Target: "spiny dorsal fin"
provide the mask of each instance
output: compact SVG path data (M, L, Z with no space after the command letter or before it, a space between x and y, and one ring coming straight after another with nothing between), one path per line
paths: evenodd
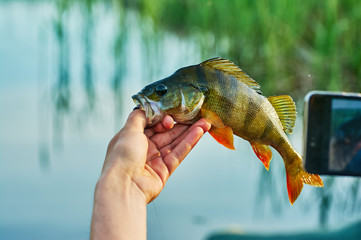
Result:
M291 134L293 130L295 123L297 113L295 104L293 100L290 96L286 95L282 95L280 96L276 96L268 97L269 102L270 102L276 111L282 124L283 128L283 130L287 133Z
M231 75L245 84L249 87L257 92L257 93L262 94L261 88L260 87L258 83L250 77L237 66L229 60L217 57L215 58L209 59L199 64L202 66L213 68Z

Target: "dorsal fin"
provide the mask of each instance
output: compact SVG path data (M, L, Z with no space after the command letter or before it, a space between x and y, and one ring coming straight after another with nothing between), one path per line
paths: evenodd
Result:
M249 87L257 92L257 93L262 94L261 88L260 87L258 83L250 77L237 66L229 60L216 57L217 58L212 58L200 63L200 65L206 67L213 68L231 75L245 84Z
M283 95L279 96L274 96L268 97L269 102L270 102L276 111L281 122L283 127L283 130L287 133L291 134L292 133L296 118L297 115L296 106L293 100L290 96L286 95Z

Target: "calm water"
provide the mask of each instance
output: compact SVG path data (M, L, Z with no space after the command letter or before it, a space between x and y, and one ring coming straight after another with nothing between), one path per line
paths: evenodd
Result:
M107 4L97 4L92 13L92 21L88 21L82 7L76 5L63 14L53 2L44 2L0 1L0 198L0 239L88 239L94 186L99 176L108 142L122 126L127 115L134 106L130 97L147 83L169 75L180 67L202 62L196 41L189 38L181 38L168 32L157 33L132 10L125 11L121 20L123 28L118 28L118 16ZM254 154L249 144L241 139L236 139L236 151L229 151L216 142L207 134L172 177L158 199L148 206L148 239L203 239L213 232L229 230L246 233L282 233L320 230L322 224L329 229L336 229L361 218L358 212L349 206L360 198L356 190L356 200L348 200L349 190L356 184L353 178L325 179L326 189L322 190L306 186L293 207L288 202L282 159L275 152L269 174ZM298 120L291 140L298 151L302 151L302 121ZM330 200L328 208L320 199ZM209 57L215 56L218 52L213 52Z

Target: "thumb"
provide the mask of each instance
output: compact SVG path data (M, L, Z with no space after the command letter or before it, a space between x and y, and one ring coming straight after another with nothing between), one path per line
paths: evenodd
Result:
M132 111L128 117L128 118L123 129L126 130L134 132L139 132L143 133L146 125L146 119L144 111L138 109L133 111Z

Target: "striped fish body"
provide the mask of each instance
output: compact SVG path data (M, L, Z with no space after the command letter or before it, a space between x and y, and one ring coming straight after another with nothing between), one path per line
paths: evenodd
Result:
M217 114L221 119L225 125L231 127L234 134L242 138L251 142L258 142L264 144L271 145L275 147L280 140L286 137L284 133L282 125L275 110L268 99L258 93L231 75L229 75L210 69L204 68L197 71L204 71L205 81L204 81L210 91L207 94L202 108L209 110Z
M233 134L249 141L257 156L268 170L272 154L270 146L276 149L284 160L286 172L288 194L291 204L296 200L302 189L304 183L319 187L323 185L321 178L317 175L307 173L303 168L302 158L294 149L288 139L286 133L292 133L296 117L296 108L291 96L264 97L258 84L238 67L228 60L217 58L204 61L200 64L182 68L169 77L148 85L137 94L133 96L134 102L142 108L146 113L148 125L153 125L168 113L178 122L190 124L203 117L213 125L209 131L211 136L221 144L230 149L235 149L233 143Z

